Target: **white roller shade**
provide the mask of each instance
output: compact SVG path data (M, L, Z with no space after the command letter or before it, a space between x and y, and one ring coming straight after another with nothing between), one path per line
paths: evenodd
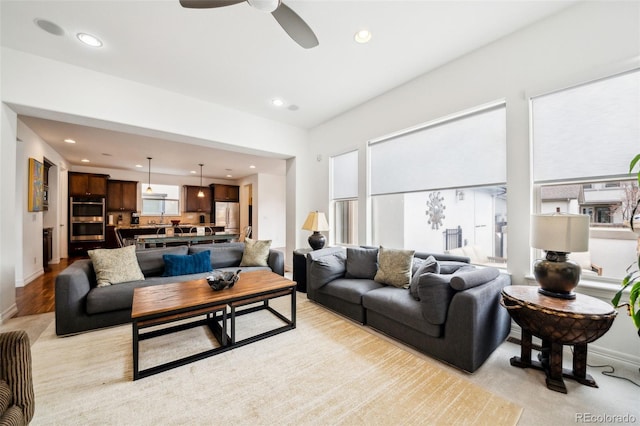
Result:
M533 159L534 182L540 183L581 178L599 178L624 175L628 172L629 162L636 154L640 153L640 71L631 72L542 96L532 99Z
M370 144L371 195L376 195L471 186L503 184L506 180L506 112L504 104L437 124L431 125L381 141Z
M358 197L358 150L332 157L332 199L349 199Z

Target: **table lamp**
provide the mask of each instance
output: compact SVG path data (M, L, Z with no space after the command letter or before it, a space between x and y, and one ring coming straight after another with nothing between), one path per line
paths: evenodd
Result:
M316 212L310 212L305 221L302 228L304 230L313 231L313 234L309 236L308 240L309 244L313 250L318 250L324 247L326 240L325 236L320 233L322 231L329 231L329 225L323 212L314 211Z
M589 250L589 223L591 218L587 215L554 213L552 214L532 214L531 231L532 239L531 246L546 251L546 258L536 260L533 265L535 277L540 286L539 293L549 296L566 299L575 299L575 294L572 290L577 286L580 278L581 270L580 264L568 259L567 255L571 252L583 252Z

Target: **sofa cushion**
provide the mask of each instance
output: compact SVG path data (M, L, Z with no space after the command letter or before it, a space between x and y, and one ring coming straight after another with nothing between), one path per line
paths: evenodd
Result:
M427 273L431 273L440 274L440 265L433 256L429 256L428 258L423 260L419 259L417 262L415 258L414 261L414 265L417 263L419 264L412 276L410 287L410 294L414 299L419 300L418 289L419 279L422 274Z
M211 264L214 269L225 267L230 267L239 266L243 256L245 244L241 242L235 242L231 243L214 243L193 245L189 247L189 253L198 253L207 250L211 252Z
M456 292L450 287L450 282L452 275L437 274L431 273L424 273L419 277L419 281L417 287L419 300L422 305L422 312L424 319L434 325L444 324L450 302Z
M338 278L342 278L345 274L346 256L345 252L340 251L340 252L331 253L318 258L309 265L307 272L308 276L307 285L314 289L320 288L329 282Z
M367 311L373 311L407 327L409 327L432 337L440 337L442 334L443 326L430 323L424 319L423 314L424 306L419 302L413 299L407 290L390 287L383 287L381 288L372 290L363 295L362 299L363 305Z
M245 247L240 266L268 266L268 261L269 251L272 240L254 240L250 238L245 238Z
M459 291L478 286L486 283L498 277L500 272L497 268L489 267L484 268L473 268L475 269L460 268L452 277L450 283L452 288Z
M465 262L445 260L446 261L439 261L440 269L440 274L452 274L462 267L470 267L471 265Z
M189 255L184 255L164 254L163 258L165 265L163 276L165 277L192 274L203 272L208 272L212 270L209 251L206 250L201 252Z
M346 262L346 270L345 277L351 278L374 279L378 267L377 263L378 249L375 248L347 247Z
M381 246L378 253L378 270L375 275L374 280L383 284L387 284L396 287L408 287L410 283L414 250L406 250L385 248Z
M94 314L114 311L126 309L131 309L134 289L138 287L144 287L162 284L167 284L205 278L210 274L210 270L208 272L185 275L178 277L151 277L144 280L133 281L119 284L114 286L98 287L91 289L87 295L86 306L86 310L88 314ZM203 285L207 287L207 283L203 279Z
M362 296L371 290L383 287L383 285L373 280L367 279L345 278L339 278L332 281L328 284L322 287L319 292L338 298L350 303L358 304L362 304Z
M137 280L144 280L144 276L138 263L134 245L121 248L113 249L101 249L89 250L88 254L91 259L96 275L98 287L108 286L114 284Z
M189 247L185 245L179 246L160 248L152 248L136 251L136 256L141 270L145 277L160 276L164 273L165 264L163 258L163 254L186 255L188 252Z

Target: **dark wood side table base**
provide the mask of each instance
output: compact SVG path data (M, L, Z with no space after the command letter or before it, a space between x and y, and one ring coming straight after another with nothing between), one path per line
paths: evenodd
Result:
M542 347L542 351L539 355L539 361L531 360L532 340L532 334L522 329L521 352L521 357L515 356L510 359L510 365L521 368L532 368L544 371L546 375L546 384L549 389L566 394L567 390L563 377L574 380L584 385L597 388L598 386L592 376L586 373L587 344L580 344L574 345L573 370L567 369L562 367L563 349L563 345L543 340Z
M586 295L577 294L575 299L562 299L540 294L534 286L509 286L502 289L502 303L516 323L520 326L522 331L521 348L521 356L511 358L510 363L514 367L539 369L545 371L547 388L562 393L568 393L563 378L568 378L591 387L598 387L593 377L587 374L587 344L596 340L608 331L616 315L616 311L608 303ZM563 368L563 346L573 346L573 364L571 370ZM532 336L538 336L542 342L537 361L531 360Z

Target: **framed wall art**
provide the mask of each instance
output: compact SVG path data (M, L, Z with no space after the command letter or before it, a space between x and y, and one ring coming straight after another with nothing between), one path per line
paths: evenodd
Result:
M44 197L44 167L42 163L33 158L29 158L28 179L28 211L35 212L43 211Z

